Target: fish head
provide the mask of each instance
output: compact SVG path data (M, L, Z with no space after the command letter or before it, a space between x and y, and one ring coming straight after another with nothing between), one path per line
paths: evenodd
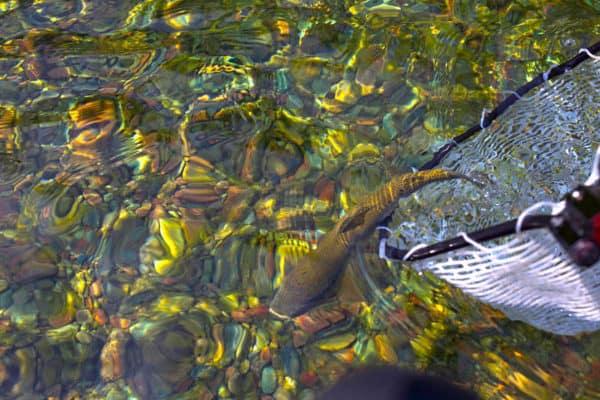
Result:
M280 319L287 320L291 319L306 312L322 303L322 294L317 291L308 283L297 285L289 280L284 281L272 300L269 306L270 313Z
M269 310L272 314L281 319L290 319L302 314L322 303L325 296L335 280L325 274L320 274L319 266L309 254L301 260L298 264L292 267L289 273L282 282L269 306Z
M305 312L321 304L324 300L332 295L339 277L343 270L346 263L348 254L330 230L320 241L318 249L307 254L296 262L286 266L285 276L270 304L271 312L274 316L292 318Z

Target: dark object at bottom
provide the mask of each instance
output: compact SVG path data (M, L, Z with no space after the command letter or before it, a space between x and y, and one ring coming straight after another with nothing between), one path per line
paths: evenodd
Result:
M350 400L367 399L390 400L428 400L432 399L441 400L447 399L458 400L475 400L479 399L474 393L460 388L440 378L403 370L393 367L372 367L351 373L341 379L331 388L319 396L318 400Z

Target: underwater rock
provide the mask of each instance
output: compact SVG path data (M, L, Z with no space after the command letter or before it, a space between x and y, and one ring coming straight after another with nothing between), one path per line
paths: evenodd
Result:
M191 307L194 301L193 297L182 294L161 294L148 308L153 314L155 313L164 316L175 316L183 313Z
M227 196L225 200L221 211L228 222L232 223L240 221L247 217L250 209L249 206L255 202L257 195L256 191L252 189L247 189L235 186L230 186L227 191Z
M214 260L214 268L211 275L206 277L221 290L226 291L233 291L240 290L250 277L252 267L256 264L255 251L250 245L246 237L230 236L224 242L216 251L216 256ZM242 263L242 261L251 260L250 262Z
M15 356L19 363L19 379L13 388L16 393L22 393L24 394L32 391L36 380L36 351L32 348L24 348L15 350Z
M126 355L128 344L130 343L131 337L127 332L117 329L113 329L110 334L104 346L101 351L100 358L100 375L105 382L118 380L119 379L124 378L127 371L127 353Z
M136 391L145 397L153 398L165 396L169 394L182 391L191 384L190 378L192 369L196 361L195 355L197 338L202 337L208 337L208 327L202 316L198 315L170 317L159 320L141 320L131 326L130 331L134 339L135 364L133 380Z
M60 365L61 367L56 369L56 380L48 379L47 385L53 385L59 383L69 386L75 383L86 383L98 380L98 359L101 348L101 341L86 331L82 331L76 332L78 328L76 324L71 324L60 328L54 329L55 333L53 337L47 337L48 346L43 342L36 342L35 346L38 352L38 360L47 355L54 354L45 360L49 363L38 367L39 374L53 373L53 369L47 370L53 366ZM78 333L84 333L86 344L77 340ZM82 338L81 334L78 338Z
M150 227L151 234L140 248L140 259L143 265L151 266L152 270L160 276L175 276L181 273L181 265L180 260L184 253L187 247L187 243L185 239L185 235L181 225L182 221L176 218L168 218L166 216L152 220Z
M248 374L249 364L248 360L243 361L239 367L230 367L226 370L225 375L227 379L227 388L231 394L232 394L237 398L256 398L256 391L257 393L256 383L253 375L249 373Z
M89 291L90 289L90 294L96 298L101 297L102 293L102 285L101 280L95 280L90 286Z
M392 344L388 336L383 334L379 334L374 337L375 348L380 359L388 363L392 364L396 364L398 361L398 357L396 352L392 346Z
M75 336L76 340L81 343L87 345L91 344L93 339L91 335L88 333L84 331L79 331Z
M250 336L248 330L243 325L235 323L229 323L224 326L223 331L224 354L221 362L223 365L227 365L233 361L243 359L247 354L249 346L249 338Z
M93 208L84 198L80 187L76 185L70 185L65 182L59 184L58 177L48 180L43 180L34 186L22 199L21 212L17 223L23 227L29 227L38 237L43 238L46 243L50 242L63 248L76 248L83 252L95 250L97 235L96 229L100 227L101 209ZM72 179L66 173L64 180Z
M19 204L16 196L0 196L0 229L10 227L14 227L18 218ZM6 159L7 157L0 154L0 163L5 164L13 164L16 162ZM0 173L0 180L4 180L8 181L9 177L4 177L2 173ZM3 192L2 188L0 183L0 192Z
M190 207L195 206L197 207L211 204L221 199L221 193L217 193L215 186L212 184L196 184L190 187L183 188L174 193L174 198L189 206Z
M49 345L54 346L59 345L62 343L71 341L72 342L78 330L77 326L73 324L69 324L61 327L50 329L45 332L45 339Z
M298 400L315 400L316 398L316 392L311 389L303 389L298 395Z
M263 155L261 176L269 179L277 183L282 179L293 176L304 162L304 150L296 143L275 138L277 140L271 140L266 144Z
M374 93L377 80L381 75L384 65L384 54L385 48L380 45L373 45L359 49L357 53L357 71L355 80L361 87L363 95Z
M302 32L300 44L299 45L302 52L306 54L323 56L328 55L334 58L340 56L343 52L348 50L345 46L353 32L352 26L342 22L337 22L333 24L318 22L307 26L307 29Z
M234 367L230 367L226 370L225 374L227 378L227 388L232 394L236 395L240 395L242 390L242 384L243 378L242 374L237 371Z
M356 339L356 335L353 333L343 333L335 336L322 339L315 343L318 348L325 351L332 352L344 349L348 347L353 344Z
M291 400L292 398L292 393L284 388L285 387L279 387L276 391L273 396L275 400Z
M4 351L0 353L0 387L1 393L11 398L31 398L37 378L36 369L36 350L32 347L25 347L10 351Z
M94 320L98 325L102 326L104 325L108 322L108 318L105 311L101 308L98 308L94 310L93 315Z
M260 386L262 391L267 394L273 394L277 387L277 376L275 371L272 366L267 366L262 369L261 375Z
M59 259L54 250L49 247L39 247L29 244L20 244L8 242L0 243L0 251L5 257L0 262L0 275L11 282L22 284L57 275L58 269L57 265Z
M293 346L287 345L281 349L280 353L280 357L283 364L283 369L286 375L297 380L301 370L301 360L299 355L296 349Z
M272 295L273 289L272 281L275 269L273 254L268 250L264 248L259 248L257 251L257 261L252 278L253 280L253 286L258 297L268 297ZM264 262L260 261L264 260Z
M121 209L109 229L102 237L98 252L96 259L96 267L103 275L113 274L119 268L138 265L140 261L139 253L141 247L148 236L147 222L141 218L137 218L134 213ZM94 293L97 293L100 288L94 288Z
M47 392L53 392L61 382L61 373L63 369L63 358L60 351L61 345L59 344L73 340L73 330L67 329L70 332L64 332L64 338L60 337L63 333L48 335L43 339L36 342L35 347L38 358L37 368L38 374L38 378L37 389L45 388ZM60 331L65 331L64 327L57 330Z
M313 371L309 370L307 371L303 371L300 375L299 380L303 385L311 387L315 385L319 379L317 374Z
M232 310L231 315L232 319L238 322L249 322L256 318L264 317L268 315L269 311L268 306L264 305L259 305L259 306L246 309L242 310Z
M64 326L68 324L74 320L77 309L82 305L82 300L80 296L74 292L59 283L53 287L46 289L38 289L34 290L34 295L36 307L39 311L39 318L46 320L51 327L56 328Z
M5 351L0 357L0 389L4 393L8 393L13 384L16 380L16 376L18 372L18 370L7 353Z

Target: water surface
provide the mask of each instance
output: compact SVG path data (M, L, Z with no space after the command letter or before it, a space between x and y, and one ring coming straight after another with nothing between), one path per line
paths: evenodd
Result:
M366 194L393 175L420 166L437 146L479 120L482 107L491 108L511 90L598 39L599 9L594 1L310 1L43 1L0 1L0 393L6 398L309 398L352 368L366 364L389 363L442 375L476 391L484 398L593 398L599 396L600 346L598 334L559 337L511 320L440 282L428 280L404 268L399 274L398 315L390 319L378 312L365 293L341 299L286 323L269 316L267 307L287 267L316 245L317 239Z

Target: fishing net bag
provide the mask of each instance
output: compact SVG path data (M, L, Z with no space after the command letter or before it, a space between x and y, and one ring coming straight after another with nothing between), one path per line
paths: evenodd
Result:
M600 62L593 52L596 46L581 52L568 62L543 73L516 91L508 94L509 98L492 111L484 110L478 125L446 144L423 168L439 167L460 172L479 182L480 186L464 181L430 185L411 196L401 200L388 226L393 234L385 240L387 246L410 249L425 243L432 243L516 218L533 205L539 211L550 213L564 195L586 180L592 167L595 152L600 142ZM600 261L588 267L580 267L572 261L547 229L537 229L507 236L497 240L481 243L471 240L470 246L431 258L408 263L388 263L389 268L411 268L420 272L428 271L471 296L504 312L509 318L524 321L538 328L555 333L571 335L600 329ZM367 266L362 265L366 280L374 282Z

